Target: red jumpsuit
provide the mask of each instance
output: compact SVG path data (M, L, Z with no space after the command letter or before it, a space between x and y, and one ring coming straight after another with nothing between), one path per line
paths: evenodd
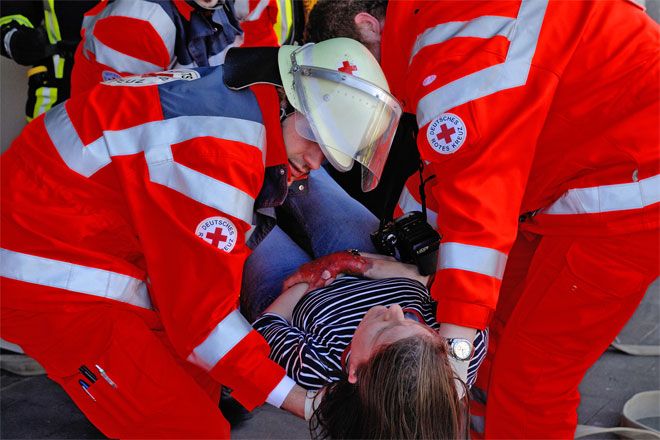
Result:
M204 11L193 5L192 0L174 0L159 2L148 0L118 0L112 3L103 2L85 14L82 27L83 39L77 50L72 75L72 95L87 90L99 82L122 75L139 74L183 67L213 66L222 64L227 50L231 47L278 46L273 24L277 18L277 5L274 0L241 0L236 3L236 13L243 22L239 26L238 18L231 7L225 7L212 11Z
M285 397L292 385L281 367L268 359L269 346L237 310L243 264L250 251L244 243L251 230L252 208L264 178L264 166L287 161L279 123L278 96L270 85L237 92L224 87L221 67L110 81L66 102L29 124L2 157L2 290L1 337L17 344L44 366L50 378L60 384L86 415L106 435L112 438L228 438L230 428L218 409L220 383L232 389L232 395L249 409ZM83 364L98 377L95 382L78 370Z
M382 39L382 64L394 94L403 101L407 111L416 114L419 126L418 145L427 177L435 175L426 189L431 221L443 236L438 269L431 293L438 302L438 321L476 328L492 327L490 364L481 369L478 381L487 391L486 436L493 438L572 437L576 422L580 380L632 314L650 284L658 275L658 228L660 192L659 159L659 97L658 26L637 5L627 1L565 1L527 0L471 2L389 2ZM420 205L417 175L411 178L398 206L406 211Z

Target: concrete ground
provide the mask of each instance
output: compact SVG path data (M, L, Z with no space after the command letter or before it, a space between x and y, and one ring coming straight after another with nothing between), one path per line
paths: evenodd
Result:
M23 377L2 371L0 378L0 439L88 439L105 437L89 423L59 386L43 376ZM609 350L603 354L599 361L590 369L580 387L582 398L578 413L580 423L601 426L617 426L622 408L626 400L637 392L660 389L660 357L636 357ZM233 437L239 439L299 439L310 438L306 423L283 411L266 405L254 411L253 417L232 431ZM660 284L656 281L641 304L636 313L621 334L622 342L638 344L660 344Z

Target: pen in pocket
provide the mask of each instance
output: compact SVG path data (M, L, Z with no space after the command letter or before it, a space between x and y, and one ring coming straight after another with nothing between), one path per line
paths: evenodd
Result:
M86 366L82 365L78 368L82 375L83 375L92 383L94 383L97 379L96 375Z
M114 381L113 382L107 374L106 371L97 364L95 364L96 369L97 369L103 378L108 384L114 388L117 388L117 386Z
M96 401L96 399L95 398L88 389L89 388L89 384L83 380L81 379L80 378L79 383L84 391L95 403Z

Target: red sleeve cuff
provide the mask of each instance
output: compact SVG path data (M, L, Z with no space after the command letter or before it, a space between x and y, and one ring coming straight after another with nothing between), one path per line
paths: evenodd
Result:
M467 303L458 301L442 299L438 301L438 306L436 315L438 322L443 322L481 330L485 329L492 318L493 310L487 307L476 304Z
M253 330L235 347L211 370L210 374L224 385L232 389L232 396L240 402L249 411L264 403L271 392L280 382L285 374L284 369L268 358L269 346L259 333Z
M489 324L494 312L501 283L499 279L473 272L454 269L444 269L437 272L434 282L430 289L432 297L438 302L436 315L439 322L444 322L477 329L485 329Z

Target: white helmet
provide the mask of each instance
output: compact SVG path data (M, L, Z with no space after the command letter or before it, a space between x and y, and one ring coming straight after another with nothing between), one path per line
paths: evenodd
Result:
M377 186L402 112L399 102L390 94L386 79L377 61L365 46L354 40L346 38L335 38L318 43L301 46L281 46L278 54L279 68L283 86L290 104L300 113L296 121L296 127L301 135L318 143L330 163L340 171L347 171L352 168L354 159L362 165L362 189L367 192Z

